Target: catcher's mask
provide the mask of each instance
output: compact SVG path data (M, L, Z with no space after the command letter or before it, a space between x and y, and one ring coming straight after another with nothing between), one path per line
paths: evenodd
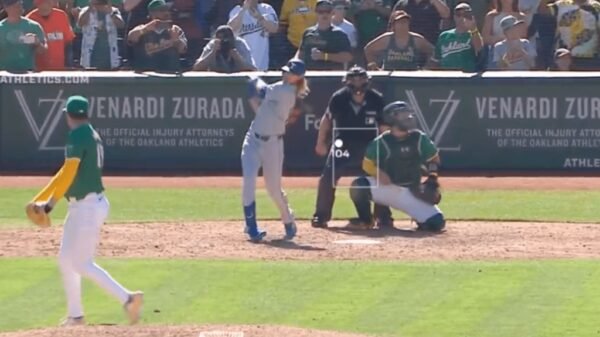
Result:
M365 69L359 66L355 65L347 71L343 79L343 81L348 88L349 88L353 95L361 95L365 93L369 89L370 85L370 76ZM367 80L358 84L352 82L357 82L353 79L363 79Z
M413 110L411 106L407 103L403 101L395 101L385 106L383 111L384 115L384 122L388 125L397 128L401 130L406 131L412 130L417 128L417 120Z

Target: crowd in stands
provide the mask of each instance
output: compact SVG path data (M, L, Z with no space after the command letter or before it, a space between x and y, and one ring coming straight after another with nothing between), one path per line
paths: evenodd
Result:
M457 70L472 72L491 70L598 70L600 66L599 56L600 2L595 0L260 0L0 0L0 69L15 72L80 69L103 70L132 69L138 71L179 72L191 70L230 73L242 71L278 69L292 57L303 59L309 70L340 70L356 64L375 70L415 70L424 69Z

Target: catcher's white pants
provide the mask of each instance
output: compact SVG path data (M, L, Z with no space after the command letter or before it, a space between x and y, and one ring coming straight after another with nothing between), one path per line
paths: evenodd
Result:
M117 299L123 304L128 300L129 291L119 284L104 270L94 262L95 251L99 242L101 228L109 212L109 201L101 194L91 193L82 200L69 202L68 213L65 220L64 229L59 255L59 264L63 279L63 284L66 294L69 317L79 317L84 315L81 300L81 276L89 278Z
M388 206L395 209L400 210L408 215L413 219L419 223L423 223L431 217L442 212L437 205L431 205L415 197L409 189L401 186L393 185L378 186L375 178L371 177L367 177L369 183L373 201L378 204Z

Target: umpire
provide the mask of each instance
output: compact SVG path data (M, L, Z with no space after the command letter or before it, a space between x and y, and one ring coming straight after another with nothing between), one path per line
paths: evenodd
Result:
M326 228L331 219L335 196L335 187L342 174L349 174L348 170L359 170L368 143L374 139L376 129L381 132L389 128L382 124L384 103L382 94L370 87L370 77L365 69L355 66L348 70L343 80L345 86L334 93L329 102L328 107L321 120L315 152L320 156L327 156L326 164L320 177L315 211L310 225L316 228ZM375 204L374 216L377 224L380 228L393 226L390 208ZM329 143L332 130L338 146Z

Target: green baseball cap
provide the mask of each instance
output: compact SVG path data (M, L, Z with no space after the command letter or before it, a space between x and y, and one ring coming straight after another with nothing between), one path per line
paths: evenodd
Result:
M147 9L149 12L161 9L168 7L166 2L163 0L153 0L148 4Z
M74 117L87 117L88 114L89 104L88 100L82 96L77 95L75 96L70 96L67 100L64 111L68 114Z

